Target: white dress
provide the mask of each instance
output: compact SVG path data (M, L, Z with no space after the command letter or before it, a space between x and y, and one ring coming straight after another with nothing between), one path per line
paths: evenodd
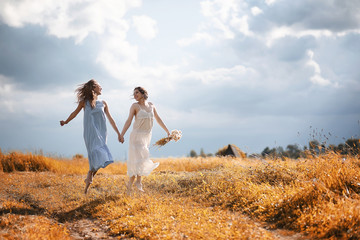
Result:
M127 162L127 173L129 177L136 176L146 176L150 174L153 170L159 166L159 163L154 163L151 159L150 161L149 147L151 139L153 123L154 116L153 109L153 105L150 103L151 109L149 112L144 109L139 105L140 109L135 116L135 120L133 125L133 129L130 135L129 144L129 156Z

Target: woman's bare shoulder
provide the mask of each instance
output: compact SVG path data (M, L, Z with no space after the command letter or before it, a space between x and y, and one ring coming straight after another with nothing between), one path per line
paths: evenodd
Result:
M130 108L130 110L132 110L136 112L140 110L141 108L139 104L135 102L135 103L132 104Z
M138 103L136 102L132 104L131 107L132 108L136 108L140 107Z
M82 107L86 106L85 105L85 100L80 100L82 101L79 101L78 105Z

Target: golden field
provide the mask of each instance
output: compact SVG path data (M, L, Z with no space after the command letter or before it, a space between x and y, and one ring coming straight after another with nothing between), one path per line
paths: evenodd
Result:
M126 194L125 184L127 180L125 163L115 163L102 170L96 175L87 195L83 195L84 179L88 169L87 159L82 158L70 159L59 159L19 152L0 153L0 239L360 239L360 162L358 157L350 156L343 156L330 152L320 156L309 156L305 159L273 159L259 160L247 158L243 159L221 157L159 159L160 165L150 176L144 178L143 182L146 193L133 192L130 196Z

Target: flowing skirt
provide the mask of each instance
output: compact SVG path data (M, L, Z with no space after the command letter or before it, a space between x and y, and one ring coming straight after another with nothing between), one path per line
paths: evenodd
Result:
M129 177L136 176L148 176L153 170L159 166L159 163L154 163L150 158L149 150L149 146L151 139L151 132L132 131L130 135L129 146L129 156L127 162L127 173Z
M89 163L89 167L91 171L96 171L101 168L104 168L108 165L114 162L111 154L106 143L107 134L106 121L104 113L102 109L104 104L100 101L97 101L96 108L92 109L88 101L86 104L84 114L84 139L88 154Z

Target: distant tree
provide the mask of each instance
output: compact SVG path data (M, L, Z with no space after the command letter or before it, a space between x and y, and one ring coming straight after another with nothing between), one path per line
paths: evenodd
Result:
M346 146L348 149L347 154L356 155L358 155L360 152L360 139L348 139L346 142Z
M81 159L85 157L81 154L75 154L73 157L73 159Z
M342 143L340 144L336 147L336 152L344 155L347 154L347 150L345 144Z
M294 144L295 145L291 145L291 144L286 147L286 152L288 156L288 157L296 159L300 157L301 151L298 147L298 146Z
M202 147L200 151L200 156L202 157L206 157L206 155Z
M331 144L328 146L328 149L335 152L337 148L335 145Z
M282 156L283 155L285 151L284 151L283 147L280 146L276 148L275 151L277 156Z
M273 148L270 150L269 157L274 158L278 157L277 156L277 152L275 148Z
M257 153L253 153L248 156L250 158L260 159L262 156L262 155Z
M191 150L190 153L190 157L197 157L197 154L195 150Z
M261 155L264 157L270 157L275 158L277 155L277 150L275 148L269 149L271 148L267 147L262 151ZM281 150L280 148L279 150Z
M266 147L261 153L262 156L265 157L270 154L270 150L271 151L269 147Z
M277 158L282 157L280 158L286 157L295 159L300 158L306 157L310 153L314 155L317 155L325 153L330 150L338 154L345 155L353 155L355 156L360 155L360 139L351 138L346 140L345 143L341 143L336 146L336 145L331 144L327 146L325 142L321 143L317 140L313 140L309 141L308 146L304 146L302 150L297 144L288 144L285 151L282 147L271 148L267 147L261 152L261 156L267 158Z
M309 149L312 154L319 154L321 149L320 143L316 140L313 140L309 142Z

